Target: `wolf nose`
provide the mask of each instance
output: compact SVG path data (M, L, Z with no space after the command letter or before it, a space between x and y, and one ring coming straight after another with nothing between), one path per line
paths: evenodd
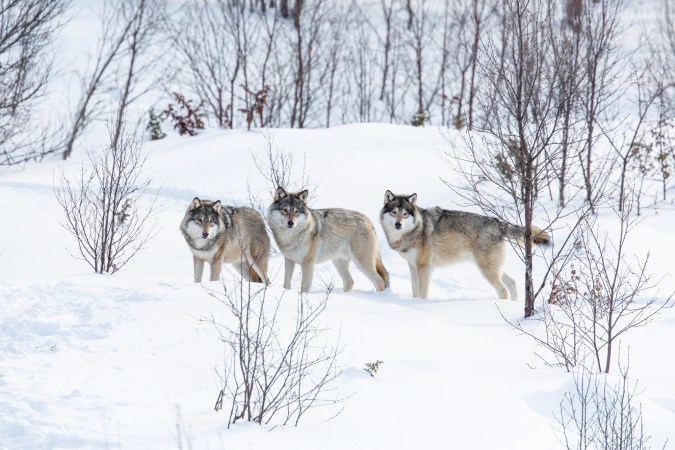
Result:
M292 228L294 224L294 222L289 220L287 223L287 226L290 228Z
M207 238L209 234L208 232L204 231L203 233L202 231L202 236L203 238Z
M400 222L396 222L395 224L395 228L398 229L402 228L401 227L401 223Z

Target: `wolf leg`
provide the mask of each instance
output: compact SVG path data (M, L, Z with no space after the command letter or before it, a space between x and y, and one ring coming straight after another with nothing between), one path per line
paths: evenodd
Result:
M489 265L481 265L479 262L479 268L481 273L488 282L493 286L497 293L500 299L509 299L509 292L507 288L502 281L502 276L497 269Z
M301 292L309 292L312 286L314 267L314 262L303 262L301 265L302 276L301 277Z
M511 300L515 300L514 301L518 300L518 294L517 287L515 282L511 277L504 273L503 275L502 273L502 281L506 286L508 288Z
M431 276L432 271L432 267L428 265L418 266L416 269L418 277L419 293L419 298L425 299L428 297L428 293Z
M219 280L222 266L221 262L219 259L215 259L210 262L210 281L215 281Z
M194 278L194 282L197 283L201 282L202 276L203 275L204 261L194 256L193 257L193 266Z
M285 258L285 263L284 284L284 288L288 290L292 289L291 288L291 281L293 274L295 266L295 262L287 258ZM304 272L303 275L304 277Z
M412 290L413 294L413 298L419 298L419 279L417 269L415 264L413 263L409 263L409 267L411 278Z
M245 256L250 267L259 277L262 282L268 285L270 284L266 274L259 266L256 260L250 253L248 250L245 252Z
M375 287L377 291L383 291L387 285L384 280L377 271L374 259L366 257L361 257L358 255L354 255L354 261L356 266L360 270L368 277Z
M495 289L499 298L504 299L509 299L509 291L503 281L503 270L505 259L505 248L506 244L500 243L499 245L488 248L481 249L482 251L474 252L474 257L477 265L481 273L484 277Z
M343 291L347 292L352 289L354 282L349 271L349 265L350 261L342 259L334 259L333 262L334 265L343 282Z

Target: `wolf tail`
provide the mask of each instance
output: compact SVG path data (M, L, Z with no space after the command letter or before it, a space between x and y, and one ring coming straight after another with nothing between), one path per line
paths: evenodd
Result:
M376 260L376 270L383 280L385 284L385 289L389 287L389 276L388 272L384 266L381 259L381 255L380 257L379 254Z
M248 269L250 280L251 282L260 283L264 282L255 270L252 266Z
M549 233L539 228L532 226L532 243L536 245L547 246L551 245L551 237ZM507 224L506 236L515 240L522 245L524 242L524 228L522 227L510 224Z

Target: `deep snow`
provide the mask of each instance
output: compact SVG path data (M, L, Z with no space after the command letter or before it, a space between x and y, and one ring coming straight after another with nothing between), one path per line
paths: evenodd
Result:
M455 196L440 180L456 181L443 153L449 148L444 131L365 123L322 130L227 131L208 130L194 138L171 137L143 146L148 155L145 173L152 178L152 192L158 192L158 234L136 258L114 276L94 275L85 263L71 257L75 242L59 224L62 214L52 192L61 166L66 173L77 172L83 153L67 163L51 162L4 170L0 176L0 297L0 449L46 448L343 449L474 448L561 449L554 412L573 378L563 370L544 367L534 354L534 343L517 333L501 318L518 319L523 313L523 302L497 300L491 287L470 263L435 271L429 300L412 299L407 264L388 247L377 220L386 188L396 193L417 193L419 205L457 208ZM211 325L199 319L226 314L224 308L205 289L223 290L219 283L192 284L192 258L177 228L192 197L218 198L227 204L244 205L248 202L247 184L264 199L269 195L250 155L265 152L265 133L272 133L276 149L294 152L297 176L303 162L316 190L312 204L317 207L345 207L366 213L376 225L384 262L392 277L391 290L377 294L364 275L354 269L355 291L344 294L332 264L319 265L310 299L322 296L321 283L337 282L323 319L332 332L339 330L344 350L338 359L343 371L335 383L340 393L351 396L336 419L324 421L338 410L312 414L298 427L268 429L241 423L228 430L226 412L212 411L220 385L213 370L222 364L223 347ZM675 347L675 310L665 310L649 325L626 336L631 350L631 375L639 382L647 435L658 449L675 428L675 363L669 350ZM649 210L630 238L631 253L651 252L651 270L656 280L672 269L674 211L666 206ZM272 294L282 295L283 259L277 253L271 258ZM515 253L510 251L508 269L522 292L522 267ZM373 379L362 368L377 359L385 362ZM659 296L675 290L673 276L663 279ZM601 212L600 224L612 224L611 214ZM299 287L300 275L297 269L292 286ZM226 284L235 276L226 270Z

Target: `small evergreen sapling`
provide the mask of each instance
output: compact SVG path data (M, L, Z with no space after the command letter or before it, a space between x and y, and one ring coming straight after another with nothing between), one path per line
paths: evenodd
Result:
M374 377L376 373L377 373L379 369L381 364L383 364L383 361L379 360L374 361L376 362L366 363L365 365L366 367L362 370L364 370L372 377Z
M411 120L411 125L417 127L421 127L425 125L428 121L429 120L429 116L422 110L418 110L413 116Z
M150 134L151 140L158 140L162 139L167 136L163 131L161 127L162 115L157 115L152 107L151 107L149 111L149 120L146 129Z

